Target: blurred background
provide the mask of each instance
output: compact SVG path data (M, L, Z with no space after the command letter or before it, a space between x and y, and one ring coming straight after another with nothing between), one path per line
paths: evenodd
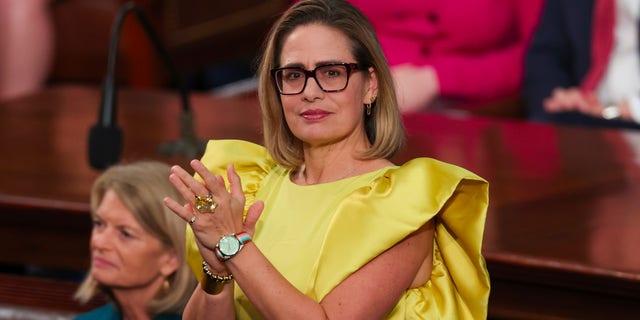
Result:
M117 11L127 0L2 0L0 4L0 68L0 100L6 100L36 92L41 86L72 82L99 85L105 76L111 28ZM251 77L255 70L256 58L269 27L289 2L285 0L208 1L204 0L137 0L136 2L147 15L183 77L192 90L210 90ZM166 70L141 26L130 14L124 23L118 49L117 68L117 81L119 85L135 88L164 88L172 85Z

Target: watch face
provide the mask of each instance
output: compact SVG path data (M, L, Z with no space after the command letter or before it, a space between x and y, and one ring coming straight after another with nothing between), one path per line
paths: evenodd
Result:
M221 253L226 256L232 256L236 254L239 250L240 248L240 243L238 239L234 236L232 235L229 235L222 237L218 244L218 247Z

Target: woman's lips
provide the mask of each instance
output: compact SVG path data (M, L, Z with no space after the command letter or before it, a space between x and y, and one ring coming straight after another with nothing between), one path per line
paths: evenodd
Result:
M103 258L98 257L94 257L93 260L93 267L102 268L115 267L115 264Z
M331 113L324 110L320 110L314 109L316 110L308 110L301 113L301 116L306 120L314 121L323 119L329 116Z

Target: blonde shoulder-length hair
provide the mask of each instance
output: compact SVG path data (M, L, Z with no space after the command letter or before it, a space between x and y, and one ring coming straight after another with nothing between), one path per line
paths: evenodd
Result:
M111 167L98 177L94 183L91 192L91 207L93 215L108 190L113 190L121 201L129 210L144 230L159 240L165 247L174 249L181 260L179 268L167 279L169 288L164 288L149 302L148 309L152 315L167 313L181 313L189 299L197 282L186 263L185 248L185 237L186 223L163 204L163 198L168 196L174 199L178 199L182 197L169 181L170 167L166 164L155 161L140 161L127 164L120 164ZM74 298L84 304L99 293L104 293L117 305L109 287L101 285L93 278L90 272L76 292Z
M393 80L385 57L373 28L365 16L355 7L343 0L309 0L298 2L287 10L273 26L264 46L264 53L259 64L259 98L261 103L265 146L277 163L289 168L295 168L303 162L302 142L293 135L285 120L279 94L271 75L271 69L278 67L283 43L288 35L297 27L312 24L321 24L335 29L344 34L351 43L351 51L358 64L364 67L373 69L378 78L378 96L372 107L371 115L367 115L363 112L365 131L372 147L360 155L364 159L390 158L403 146L405 137L404 129L397 103Z

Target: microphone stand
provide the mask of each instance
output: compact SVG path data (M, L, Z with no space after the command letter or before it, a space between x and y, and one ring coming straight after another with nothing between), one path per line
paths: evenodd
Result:
M159 55L164 65L168 68L171 78L178 87L182 106L180 117L180 135L178 140L162 143L158 148L160 153L168 155L178 155L193 158L202 154L206 144L196 138L194 130L193 115L187 89L169 55L154 31L149 21L141 9L133 2L126 2L119 11L114 22L110 43L107 74L105 78L99 122L97 126L108 128L115 127L115 68L119 35L124 19L128 13L133 12L150 40L155 50ZM117 162L118 155L107 155L109 162ZM91 164L100 169L107 166L103 163L98 166ZM89 147L96 150L97 146Z
M170 73L170 77L174 80L179 89L182 106L180 118L180 132L178 140L169 142L162 143L159 147L159 152L163 154L172 155L180 155L192 158L201 155L204 151L206 144L196 138L194 130L193 115L187 89L169 55L167 51L161 43L143 12L132 2L125 4L125 11L129 5L131 7L154 47L163 61L164 65L168 67Z

